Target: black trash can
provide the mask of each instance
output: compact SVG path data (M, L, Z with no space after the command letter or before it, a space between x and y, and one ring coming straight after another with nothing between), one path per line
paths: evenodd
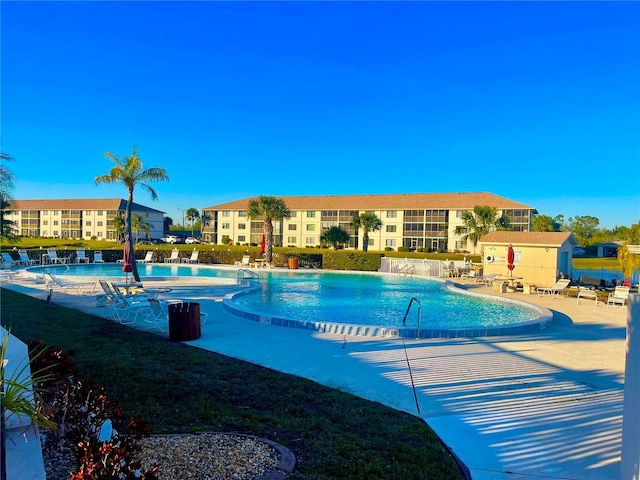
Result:
M182 302L178 303L169 304L168 308L169 326L169 339L176 341L186 341L198 339L201 335L200 304L195 302Z

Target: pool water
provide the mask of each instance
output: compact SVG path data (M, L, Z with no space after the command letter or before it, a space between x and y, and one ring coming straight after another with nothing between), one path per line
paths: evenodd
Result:
M249 312L258 316L307 322L324 322L355 325L367 325L394 328L401 327L411 299L417 299L421 308L421 327L431 329L469 329L521 324L540 318L540 309L522 303L506 301L500 298L467 294L448 288L446 283L426 278L370 273L361 273L270 270L254 271L260 275L260 287L256 293L236 296L228 302L234 311ZM225 279L237 279L238 269L205 265L157 264L137 264L140 277L211 277ZM33 267L28 270L39 274L47 268L54 269L58 275L115 279L125 279L121 264L90 264L84 265ZM416 301L407 315L406 326L416 328L418 321L418 310Z

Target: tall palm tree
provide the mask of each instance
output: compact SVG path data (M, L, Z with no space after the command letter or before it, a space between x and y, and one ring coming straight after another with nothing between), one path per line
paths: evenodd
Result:
M4 238L11 241L17 240L17 236L14 232L14 228L18 226L14 221L5 218L4 211L10 207L12 198L11 191L15 182L15 175L4 165L0 163L0 237ZM0 152L0 158L3 162L13 160L10 155Z
M376 231L380 229L382 225L382 221L372 212L366 212L352 216L351 224L357 233L359 229L363 229L363 246L362 251L367 252L368 250L369 236L369 232Z
M499 216L497 207L485 206L475 206L472 211L466 211L462 212L463 225L456 226L455 230L455 234L460 236L464 242L471 242L474 248L474 252L480 238L491 231L508 229L511 225L510 219L505 216Z
M122 236L123 239L124 235L125 225L125 220L123 216L119 214L113 218L113 227L116 233L116 237L118 241L119 241Z
M123 183L128 192L127 206L125 212L125 237L129 235L129 244L132 260L132 271L135 281L139 282L140 279L135 260L131 231L132 223L132 207L134 195L134 190L137 185L148 191L154 201L158 199L157 191L145 182L152 181L168 181L169 178L164 168L160 167L152 167L143 171L143 164L138 155L138 147L134 145L130 156L125 156L121 159L116 155L110 152L105 152L105 157L114 162L115 166L113 166L108 174L102 175L95 178L95 185L103 183L108 184Z
M197 209L192 207L192 208L187 209L185 213L186 219L191 222L192 238L194 235L194 228L195 220L199 219L200 218L200 214L198 210Z
M250 200L248 205L247 216L251 219L262 219L264 223L265 246L264 257L266 262L272 262L273 236L273 221L280 221L290 216L290 212L283 200L272 196L260 196L259 198Z

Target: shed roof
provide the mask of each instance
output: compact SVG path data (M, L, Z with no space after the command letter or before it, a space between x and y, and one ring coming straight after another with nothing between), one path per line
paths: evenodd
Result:
M423 208L428 209L452 209L469 210L479 205L489 205L501 209L526 209L536 211L533 207L487 192L477 193L439 193L417 194L383 194L304 196L279 196L290 210L366 210L370 209L389 210L395 210ZM244 210L248 208L249 201L259 197L248 197L242 199L208 207L204 210Z
M568 240L573 246L577 246L577 242L571 232L527 232L505 231L495 231L487 234L480 239L478 243L487 244L501 244L534 245L556 247L563 246Z

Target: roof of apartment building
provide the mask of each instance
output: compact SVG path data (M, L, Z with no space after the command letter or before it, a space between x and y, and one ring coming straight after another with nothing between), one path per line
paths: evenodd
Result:
M573 245L577 245L575 238L571 232L531 232L509 231L493 231L483 236L478 243L487 244L493 243L498 244L506 244L510 243L520 245L562 246L569 239Z
M57 199L35 200L12 200L8 210L36 210L40 211L47 210L116 210L125 211L127 202L125 199L112 198L110 199ZM131 209L140 212L145 212L166 213L134 202Z
M453 209L470 210L479 205L488 205L502 209L526 209L535 210L533 207L485 192L477 193L442 193L420 194L389 194L306 196L283 196L277 197L285 202L286 206L291 210L365 210L369 209L388 210L397 210L423 208L428 209ZM249 201L259 197L249 197L242 199L205 208L205 210L244 210L248 208Z

